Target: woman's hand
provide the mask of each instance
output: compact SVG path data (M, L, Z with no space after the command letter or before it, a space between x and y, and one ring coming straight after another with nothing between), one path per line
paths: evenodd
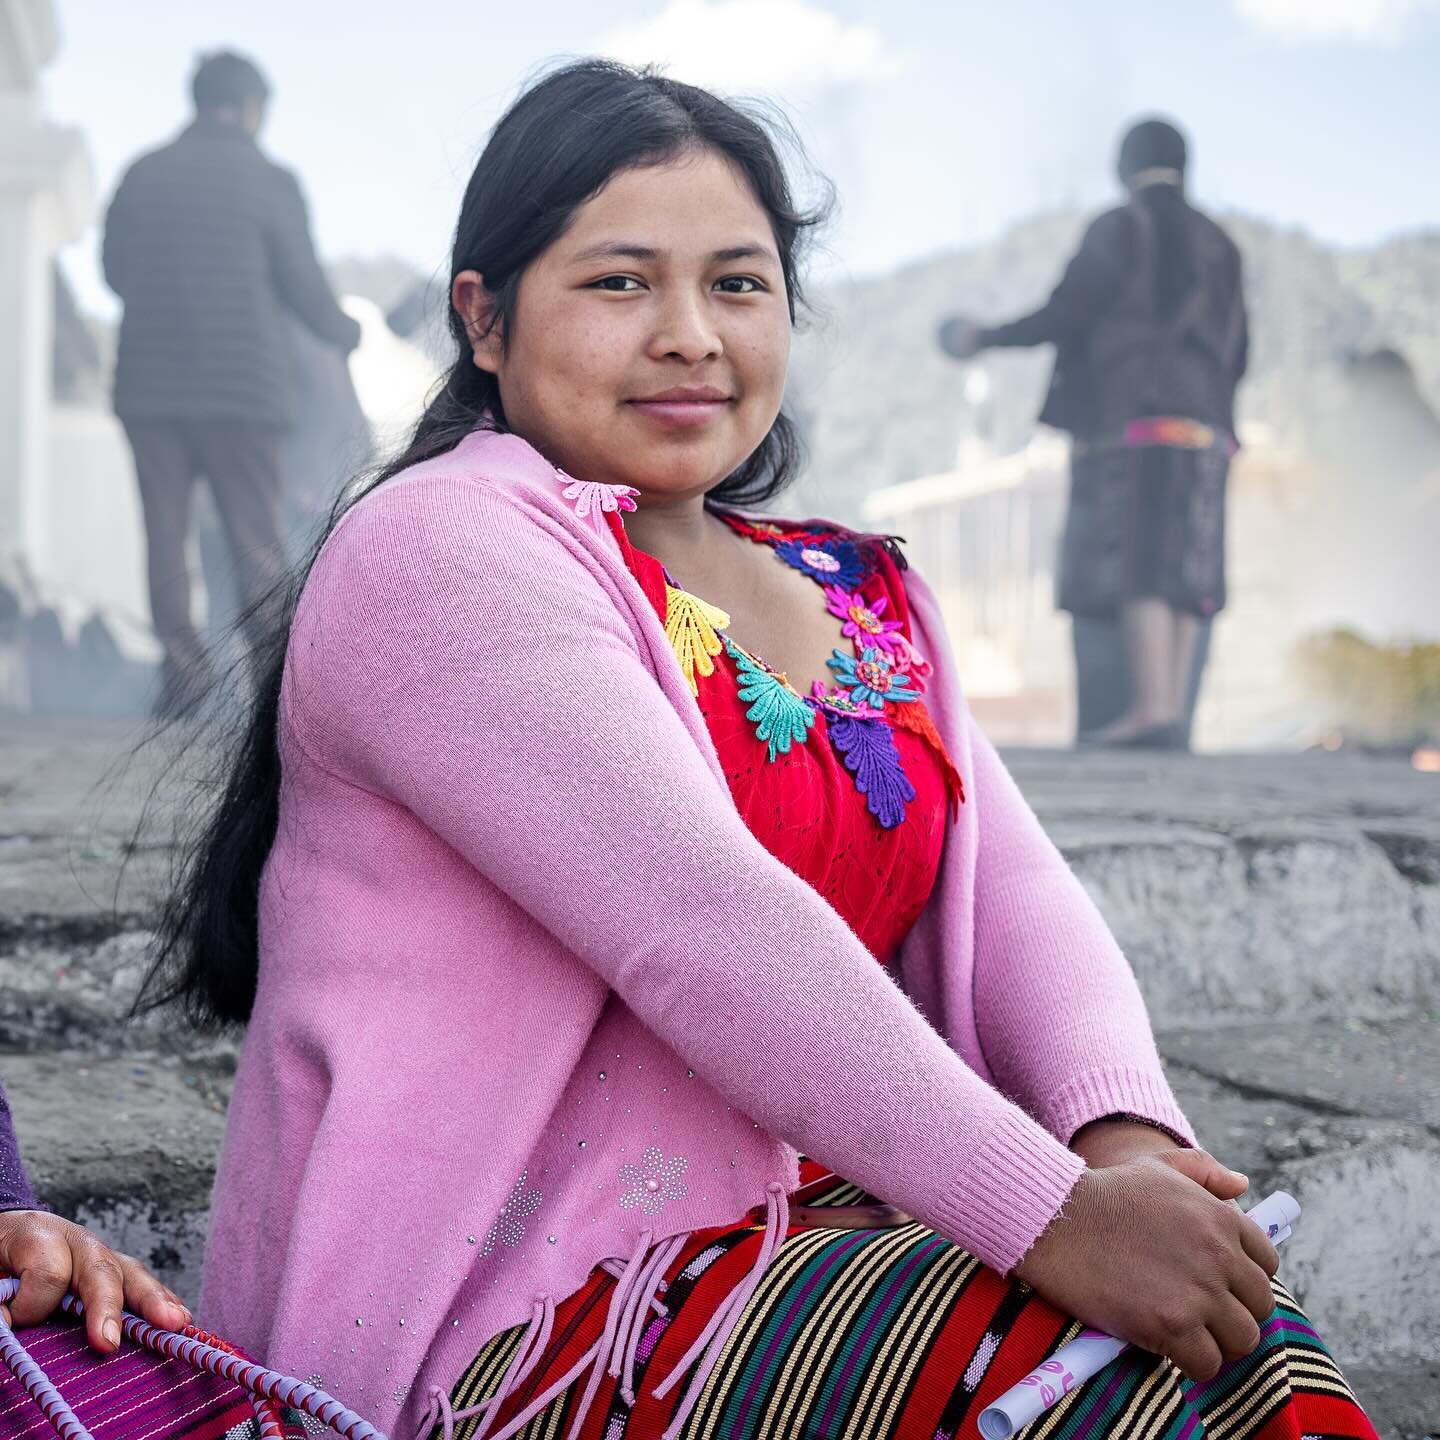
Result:
M17 1326L35 1324L51 1316L66 1293L73 1291L85 1305L85 1325L90 1346L103 1354L115 1351L121 1339L120 1310L129 1309L159 1328L175 1331L190 1323L190 1311L137 1260L113 1251L81 1227L56 1216L36 1211L0 1212L0 1272L18 1278L21 1286L13 1301L0 1309L6 1322Z
M1269 1283L1279 1265L1274 1245L1229 1202L1247 1189L1246 1178L1222 1166L1204 1151L1174 1148L1085 1172L1062 1210L1014 1272L1058 1308L1096 1328L1168 1358L1191 1380L1210 1380L1223 1364L1249 1354L1260 1341L1259 1326L1275 1307Z

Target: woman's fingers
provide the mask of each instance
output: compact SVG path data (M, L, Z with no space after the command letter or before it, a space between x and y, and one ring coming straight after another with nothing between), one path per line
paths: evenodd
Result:
M67 1290L71 1271L71 1256L63 1223L42 1212L17 1211L0 1214L0 1271L20 1280L18 1293L4 1311L8 1324L23 1325L35 1323L51 1314Z
M1278 1271L1278 1249L1262 1230L1258 1224L1248 1219L1242 1222L1240 1229L1241 1243L1247 1255L1269 1278L1273 1278Z
M123 1279L124 1303L126 1309L140 1316L158 1328L178 1331L191 1322L191 1312L177 1296L150 1273L140 1262L129 1256L117 1255Z
M1248 1189L1248 1178L1239 1172L1234 1171L1223 1165L1207 1152L1199 1149L1174 1149L1160 1152L1154 1157L1192 1180L1221 1200L1233 1200Z
M1224 1361L1229 1363L1249 1355L1260 1342L1260 1329L1254 1317L1246 1305L1232 1295L1221 1301L1209 1324L1209 1330Z
M121 1310L126 1307L160 1328L178 1330L190 1322L190 1311L137 1260L116 1253L79 1226L51 1214L39 1212L0 1212L0 1272L15 1276L21 1284L17 1294L3 1312L6 1322L19 1326L37 1324L51 1316L67 1293L74 1293L84 1305L87 1340L100 1353L114 1352L121 1340Z
M85 1306L84 1321L88 1340L92 1348L102 1353L110 1353L118 1347L121 1339L120 1315L124 1301L124 1276L118 1256L92 1237L77 1228L77 1238L72 1242L73 1272L70 1287Z
M1168 1357L1187 1378L1199 1382L1209 1381L1219 1370L1223 1362L1221 1351L1210 1331L1205 1326L1198 1326L1173 1339L1168 1348Z

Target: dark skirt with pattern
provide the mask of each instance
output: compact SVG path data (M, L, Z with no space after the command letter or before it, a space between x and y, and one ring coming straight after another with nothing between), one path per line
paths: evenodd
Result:
M1071 495L1061 547L1057 602L1060 609L1082 616L1114 616L1126 601L1150 597L1163 599L1175 609L1204 617L1217 613L1226 603L1225 546L1225 503L1231 448L1228 437L1220 436L1205 450L1165 445L1077 444L1072 459Z
M1007 1281L925 1227L912 1223L889 1229L791 1229L743 1312L678 1440L943 1440L976 1435L979 1413L1082 1328L1018 1282ZM1317 1334L1287 1291L1276 1283L1276 1306L1256 1351L1203 1385L1187 1382L1167 1360L1132 1350L1021 1433L1025 1440L1196 1440L1301 1440L1302 1436L1375 1437L1375 1433ZM587 1379L583 1375L517 1432L527 1440L657 1440L672 1419L683 1386L656 1400L646 1374L664 1375L690 1346L718 1304L752 1265L761 1239L758 1222L695 1233L667 1272L666 1321L652 1323L641 1347L634 1406L626 1405L616 1381L606 1377L577 1434L571 1424ZM599 1335L615 1279L598 1269L582 1289L557 1308L552 1339L541 1361L483 1430L499 1430L569 1371ZM522 1326L489 1341L451 1392L456 1412L494 1394L521 1341ZM809 1183L794 1199L809 1206L864 1204L872 1199L832 1176ZM471 1440L482 1421L458 1424L455 1440Z

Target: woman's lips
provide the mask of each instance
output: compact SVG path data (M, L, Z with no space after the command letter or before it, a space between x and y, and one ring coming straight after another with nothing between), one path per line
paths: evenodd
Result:
M731 398L722 392L706 388L698 390L672 390L627 402L632 408L663 425L678 428L698 427L705 424L732 404Z

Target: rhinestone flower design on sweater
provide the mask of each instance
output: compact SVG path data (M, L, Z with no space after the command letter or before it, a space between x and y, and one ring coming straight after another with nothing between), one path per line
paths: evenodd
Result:
M523 1239L526 1232L525 1220L538 1210L543 1200L543 1193L529 1185L527 1171L521 1174L501 1208L498 1217L487 1232L479 1253L482 1257L490 1255L497 1242L507 1247L513 1247Z
M688 1161L679 1155L667 1159L660 1148L652 1146L644 1151L639 1165L626 1163L620 1168L619 1177L623 1189L619 1201L621 1208L639 1208L648 1216L657 1216L667 1203L685 1198L689 1189L681 1178L687 1169Z

